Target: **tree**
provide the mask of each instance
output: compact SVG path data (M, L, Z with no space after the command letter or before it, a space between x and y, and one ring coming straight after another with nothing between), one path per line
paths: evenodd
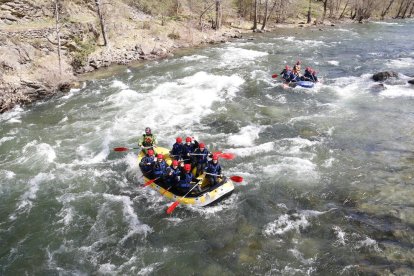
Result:
M222 13L221 4L221 0L216 0L216 16L215 25L215 29L218 30L221 28L222 20Z
M258 16L257 18L258 6L258 2L259 1L255 0L254 5L254 16L253 21L254 19L254 24L252 28L254 30L258 29L257 28L257 22Z
M312 0L309 0L309 4L307 16L307 24L310 24L311 22L311 4Z
M268 6L268 0L266 0L265 3L265 11L264 15L263 22L261 30L264 30L267 23Z
M100 0L95 0L96 8L97 8L97 12L100 24L102 34L104 42L104 45L102 46L107 46L108 42L107 37L106 28L103 16L101 7L101 3Z

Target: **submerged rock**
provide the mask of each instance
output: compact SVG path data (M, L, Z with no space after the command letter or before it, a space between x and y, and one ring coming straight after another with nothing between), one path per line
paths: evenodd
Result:
M414 84L414 79L412 79L407 81L409 82L407 83Z
M384 81L390 78L398 78L398 73L393 71L382 71L384 72L379 72L373 75L373 80L376 81Z

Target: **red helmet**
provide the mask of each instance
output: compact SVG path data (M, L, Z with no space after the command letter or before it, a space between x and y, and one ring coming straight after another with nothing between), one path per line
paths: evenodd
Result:
M218 160L218 155L216 154L214 154L212 158L212 160Z
M172 162L172 166L178 166L178 161L177 160L173 160Z
M145 128L145 133L147 134L151 134L151 129L148 127Z
M186 142L192 142L192 138L190 137L186 137Z
M188 172L191 171L191 165L189 164L185 164L184 166L184 170Z
M177 137L176 139L176 143L182 143L182 141L183 141L181 137Z
M163 159L163 155L161 154L157 154L157 159Z
M311 72L312 68L308 66L308 67L305 68L305 70Z
M290 70L291 69L287 64L285 67L286 70Z
M154 155L154 151L151 149L149 149L147 153L148 153L149 157L150 156Z
M199 148L205 148L205 144L204 143L200 143L199 146Z

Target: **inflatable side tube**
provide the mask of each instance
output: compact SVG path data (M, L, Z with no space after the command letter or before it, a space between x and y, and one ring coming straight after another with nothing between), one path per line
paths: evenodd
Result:
M310 81L298 81L300 82L296 82L296 84L302 87L308 88L312 88L314 85L314 83Z

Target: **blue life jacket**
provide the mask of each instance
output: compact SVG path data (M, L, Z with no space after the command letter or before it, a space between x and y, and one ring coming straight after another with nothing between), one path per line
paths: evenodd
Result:
M196 147L195 144L191 143L189 144L191 145L187 145L186 143L184 144L183 145L183 156L187 156L188 153L193 153Z
M205 169L205 172L208 173L220 175L221 173L221 166L218 162L215 164L214 165L213 161L209 161Z
M189 188L193 186L190 183L193 181L197 181L197 179L193 176L194 175L190 172L186 173L182 173L180 177L179 186L179 187L184 188Z
M207 163L209 154L210 154L208 150L205 147L203 151L200 150L200 148L197 148L194 152L194 154L203 154L201 155L194 155L194 160L195 160L197 164L203 164Z
M148 155L141 159L140 165L141 169L145 172L151 171L153 166L155 162L154 159L156 157L152 156L148 156Z
M184 145L181 143L175 143L172 148L171 153L170 151L171 155L174 155L174 159L178 160L179 159L183 156L185 150L184 149Z
M167 182L171 184L171 185L175 184L179 182L180 178L181 171L179 167L178 166L175 170L172 165L169 167L167 167L166 172L167 178ZM170 174L171 172L171 176Z
M292 71L284 69L282 72L282 78L286 81L290 81L291 76L292 72Z
M298 76L292 72L291 72L289 76L289 80L287 81L292 82L296 82L300 80Z
M155 163L153 167L153 173L156 178L158 177L162 177L165 173L166 172L167 164L163 159L160 163L159 161L155 162Z

